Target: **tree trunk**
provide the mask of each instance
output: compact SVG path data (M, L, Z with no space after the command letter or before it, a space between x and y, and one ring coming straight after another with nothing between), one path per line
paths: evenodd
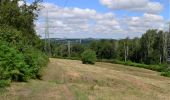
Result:
M125 63L127 60L127 54L125 42L124 43L124 55Z

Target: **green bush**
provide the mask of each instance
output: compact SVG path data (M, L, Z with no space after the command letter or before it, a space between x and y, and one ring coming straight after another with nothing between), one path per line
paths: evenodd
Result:
M0 76L0 80L7 80L11 79L9 80L20 81L26 81L30 78L29 75L29 65L27 65L24 61L24 56L20 53L17 51L18 50L12 47L8 47L10 46L6 43L0 43L0 72L1 70Z
M47 65L48 61L48 57L42 52L40 50L44 51L43 50L42 42L38 36L37 37L36 32L34 29L34 20L38 17L36 12L38 11L37 4L40 2L35 3L30 7L25 5L24 8L19 6L15 4L13 4L13 1L5 1L5 3L1 4L0 23L0 87L3 87L10 84L11 81L27 81L31 78L36 78L40 77L40 72L42 67ZM11 16L10 12L13 12L12 16ZM38 48L36 49L33 48Z
M24 38L23 39L23 34L19 31L18 30L8 26L0 26L0 41L4 41L14 45L18 44L22 42L23 42Z
M47 56L45 54L31 46L25 46L28 48L25 48L23 52L19 52L17 48L16 47L12 47L9 43L3 42L1 40L0 47L0 87L5 87L3 86L9 85L10 81L27 81L32 78L39 78L39 80L41 76L40 72L42 68L46 66L49 60Z
M7 26L3 25L5 26L0 26L0 87L3 87L7 85L12 81L27 81L31 78L39 78L41 77L40 73L41 69L47 65L48 61L49 61L47 56L42 52L38 49L35 49L35 47L31 45L29 45L27 39L23 34L22 32L12 27ZM42 41L37 41L40 42Z
M155 71L161 72L162 77L163 76L170 77L170 69L168 68L170 68L167 64L153 65L149 65L137 63L129 61L126 62L118 60L113 59L115 60L102 59L101 61L101 59L97 61L112 63L116 64L120 64L124 65L137 67L142 68L143 68Z
M28 46L24 51L24 59L26 63L27 64L31 67L29 68L30 70L30 74L31 78L39 78L41 77L40 72L42 68L43 67L47 66L49 60L47 56L45 54L38 50L30 46Z
M90 50L85 50L81 55L81 59L83 64L95 64L97 58L96 57L96 53L94 51Z
M0 88L2 88L6 86L9 86L10 84L10 80L0 80Z
M165 71L167 72L162 72L161 75L163 76L170 77L170 71Z

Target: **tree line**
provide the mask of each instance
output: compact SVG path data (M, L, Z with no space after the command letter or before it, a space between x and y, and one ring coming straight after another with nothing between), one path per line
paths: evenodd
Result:
M168 32L161 31L154 29L149 29L151 30L147 30L141 37L142 38L137 38L131 39L127 37L126 39L114 40L105 40L107 39L99 40L95 40L88 44L78 44L80 43L73 44L71 45L70 50L71 53L68 53L69 51L68 45L60 43L54 42L51 44L52 52L53 57L59 57L81 59L81 54L86 50L90 49L94 51L95 51L96 55L98 60L115 60L123 62L127 62L138 63L146 65L166 65L166 68L158 69L160 70L164 70L169 71L167 64L168 64L168 58L170 55L168 52L168 48L170 44L170 40L169 36L170 36Z

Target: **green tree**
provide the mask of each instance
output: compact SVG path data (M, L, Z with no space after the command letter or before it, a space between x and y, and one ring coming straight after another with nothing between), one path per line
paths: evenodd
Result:
M23 34L26 38L25 37L25 42L32 45L37 45L37 44L40 40L38 36L36 34L34 27L34 22L37 18L38 12L39 10L38 5L40 1L41 0L35 0L32 4L28 5L27 6L26 1L22 0L1 0L0 3L0 26L9 26L15 28L23 33ZM21 6L19 6L18 3L19 1L23 1L25 3Z
M34 21L37 17L38 7L39 0L35 0L31 5L26 5L26 3L25 3L21 6L18 5L18 2L24 0L0 0L0 73L1 71L0 78L0 86L5 86L2 84L5 84L13 80L14 81L26 81L31 78L38 78L40 77L39 73L42 67L46 66L48 62L48 57L43 53L39 50L42 50L42 42L38 36L36 34L34 27Z
M141 47L142 57L142 61L147 64L151 64L151 63L153 59L152 60L153 56L154 48L154 44L156 40L157 32L157 30L149 30L144 34L142 35L141 42Z
M90 48L95 51L96 51L97 57L97 58L102 59L111 59L116 58L117 54L116 56L116 52L117 48L115 48L116 46L116 42L114 41L104 40L100 40L102 41L97 41L93 42L90 44Z
M95 64L96 60L96 53L94 51L90 50L85 50L81 55L82 63L85 64Z
M82 53L84 52L85 48L83 45L79 44L73 44L71 48L71 57L79 57L80 58Z

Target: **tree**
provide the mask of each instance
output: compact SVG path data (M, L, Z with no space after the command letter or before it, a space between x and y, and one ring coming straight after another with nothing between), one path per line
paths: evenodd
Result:
M139 38L136 38L129 40L129 41L128 45L129 43L129 48L128 53L129 51L128 55L128 59L134 62L140 62L141 57L140 54L140 39Z
M142 35L141 42L141 47L142 57L145 57L141 59L145 62L143 63L150 64L152 61L153 55L152 54L154 51L154 47L153 49L155 41L156 40L157 30L149 30L144 34Z
M95 51L91 50L85 50L81 55L82 63L85 64L95 64L96 60L96 55Z
M38 36L36 34L34 27L34 22L37 18L39 9L38 7L39 7L38 3L39 5L40 0L35 0L32 4L28 5L27 6L26 1L20 0L1 0L0 3L0 25L3 26L9 26L15 28L23 33L23 38L25 38L25 42L29 44L34 45L36 46L39 42L40 40ZM19 1L23 1L25 3L21 6L19 6L18 3Z
M71 57L81 57L81 54L84 52L85 48L83 45L79 44L72 44L71 55Z
M4 72L0 74L0 87L7 83L7 82L4 81L10 81L8 82L15 81L27 81L27 79L34 78L40 78L41 75L39 73L41 68L47 65L48 61L48 57L42 52L40 51L41 49L41 43L42 43L40 39L36 34L34 27L34 20L36 19L38 10L38 4L39 0L35 0L31 5L26 5L26 3L25 3L21 6L18 5L18 2L22 0L0 0L0 50L0 62L1 60L0 67L0 72Z
M116 45L114 41L104 40L99 40L101 41L96 41L91 43L90 46L91 49L95 51L96 51L97 57L97 58L102 59L111 59L116 57L116 51L115 47Z

